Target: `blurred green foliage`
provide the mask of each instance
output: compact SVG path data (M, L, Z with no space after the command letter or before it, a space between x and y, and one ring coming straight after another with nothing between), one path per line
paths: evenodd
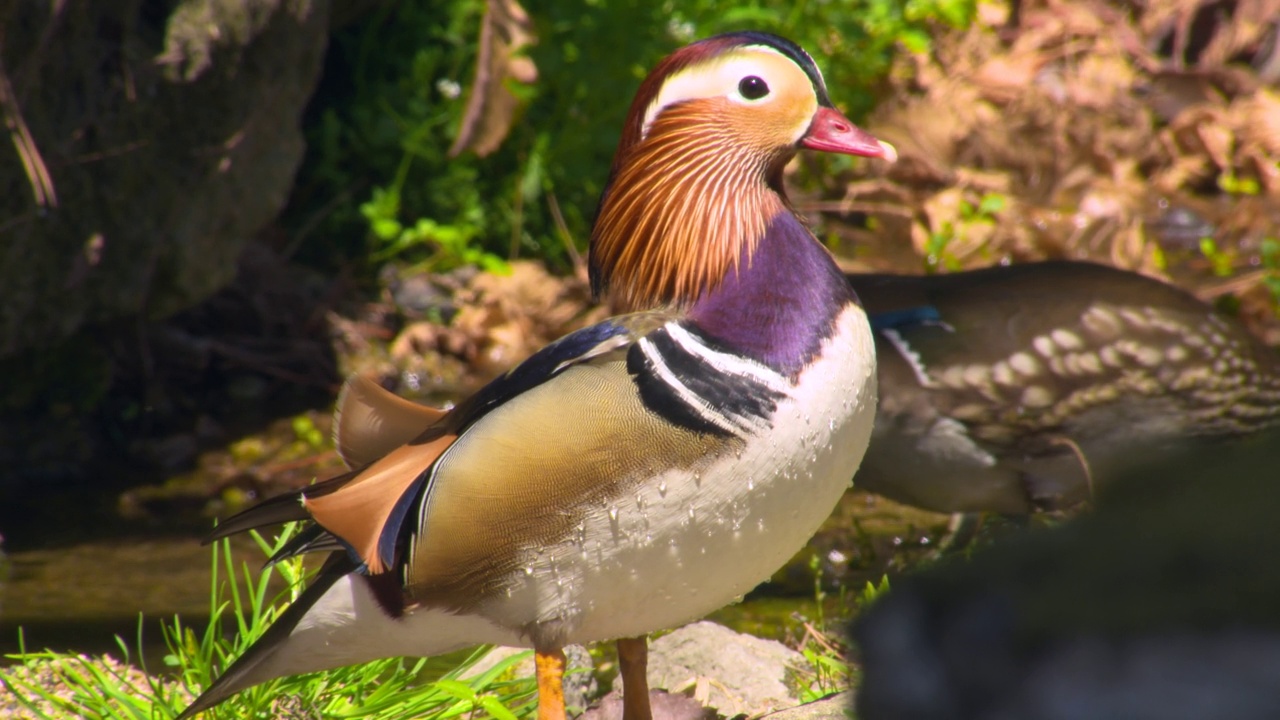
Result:
M1228 277L1232 275L1237 259L1238 253L1234 247L1225 246L1220 248L1212 237L1201 237L1199 244L1201 253L1210 263L1214 275L1218 277Z
M1270 294L1273 306L1280 312L1280 241L1275 238L1269 237L1262 240L1260 244L1260 258L1261 264L1265 271L1263 282Z
M314 262L362 256L376 263L395 257L438 271L461 264L500 265L502 258L534 255L563 268L570 256L549 208L553 199L562 211L566 231L579 248L584 246L621 126L636 87L650 67L674 48L700 37L742 28L772 31L795 40L811 52L824 72L833 100L855 119L870 110L886 78L896 47L919 53L928 48L930 28L938 24L963 25L971 20L976 0L802 0L787 8L761 0L739 2L731 9L711 0L677 3L641 0L529 0L523 5L534 21L539 43L528 51L540 74L535 86L512 88L528 103L503 146L489 157L446 157L464 110L475 62L484 3L480 0L404 1L384 4L335 32L322 85L308 115L309 151L289 215L295 227L308 228L302 254Z
M926 273L933 274L945 269L948 273L962 270L962 263L948 248L952 242L960 238L963 231L956 222L948 220L943 222L939 230L932 233L925 244L924 268ZM1007 198L1002 193L984 193L976 206L966 200L959 203L959 225L977 225L994 226L1007 203Z

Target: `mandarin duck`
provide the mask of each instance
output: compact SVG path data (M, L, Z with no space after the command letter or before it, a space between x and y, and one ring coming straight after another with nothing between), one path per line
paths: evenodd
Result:
M1244 435L1280 421L1280 358L1244 329L1183 290L1138 274L1084 262L1052 261L933 276L853 274L847 276L871 317L878 352L879 407L871 444L854 481L859 487L901 502L941 512L990 511L1015 514L1071 505L1089 498L1095 484L1104 483L1133 460L1197 439L1224 439Z
M187 719L243 689L273 678L388 657L433 655L482 642L534 648L540 719L563 718L563 646L618 638L626 719L649 718L644 635L693 620L730 602L767 578L807 541L844 493L868 443L875 410L875 348L866 316L832 258L792 209L783 190L782 169L800 148L891 159L894 151L853 125L832 104L814 60L790 40L744 31L695 42L664 59L641 84L627 120L591 234L591 287L624 313L556 340L446 413L404 402L367 380L352 379L339 401L338 446L353 471L262 504L222 523L213 538L294 519L312 523L275 558L327 550L323 568L295 603L180 716Z

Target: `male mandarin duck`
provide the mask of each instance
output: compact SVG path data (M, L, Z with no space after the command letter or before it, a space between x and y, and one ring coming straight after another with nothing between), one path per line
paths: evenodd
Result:
M397 399L368 380L351 380L339 403L338 444L353 471L250 509L219 526L214 537L290 520L314 521L280 556L330 551L317 577L266 633L181 715L187 719L245 688L270 679L386 657L431 655L481 643L534 647L541 719L563 718L564 645L619 638L626 720L649 718L644 634L690 621L726 604L766 579L808 540L842 495L867 446L875 411L875 355L868 319L832 258L793 211L783 191L782 169L800 148L891 159L894 151L854 126L832 105L819 70L803 49L778 36L746 31L702 40L670 54L643 82L632 105L591 236L590 273L596 294L608 292L621 314L556 341L445 414Z
M1108 481L1127 464L1194 439L1225 439L1248 434L1280 421L1280 357L1244 329L1182 290L1142 275L1090 263L1057 261L1007 266L936 276L848 275L872 320L878 353L879 407L871 444L854 480L857 486L902 502L941 512L991 511L1017 514L1070 505L1089 498L1094 485Z

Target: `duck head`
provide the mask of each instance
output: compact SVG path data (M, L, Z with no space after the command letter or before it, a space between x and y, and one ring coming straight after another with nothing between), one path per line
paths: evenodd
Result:
M855 126L831 104L821 73L805 50L784 38L759 32L740 32L713 37L684 47L663 60L642 83L630 110L592 232L590 269L593 291L598 295L608 290L616 310L626 312L661 307L687 308L750 257L777 213L792 212L782 186L783 167L801 148L894 160L895 150Z

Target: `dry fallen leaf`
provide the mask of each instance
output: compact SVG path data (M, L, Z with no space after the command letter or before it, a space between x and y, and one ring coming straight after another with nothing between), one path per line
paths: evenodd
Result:
M498 148L509 132L520 106L520 101L508 86L508 81L529 85L537 80L537 70L531 59L521 53L536 42L531 20L525 10L514 0L488 0L481 30L475 77L471 86L466 110L457 137L447 153L452 157L469 150L481 156L488 155Z

